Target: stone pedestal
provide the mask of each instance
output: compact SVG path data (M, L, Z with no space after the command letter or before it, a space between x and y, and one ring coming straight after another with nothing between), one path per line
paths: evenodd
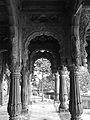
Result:
M79 67L74 66L70 68L70 96L69 109L71 116L71 120L80 120L81 118L80 117L83 112L83 109L80 95L79 82Z
M21 111L21 104L20 89L20 81L19 83L20 75L20 69L17 64L15 65L13 65L13 66L10 77L11 77L10 86L9 99L8 106L7 110L8 108L9 118L11 120L20 120L19 115L20 117Z
M64 111L68 109L68 103L67 105L68 98L67 91L66 80L67 72L67 68L63 66L61 71L60 72L60 97L59 95L60 102L59 111Z

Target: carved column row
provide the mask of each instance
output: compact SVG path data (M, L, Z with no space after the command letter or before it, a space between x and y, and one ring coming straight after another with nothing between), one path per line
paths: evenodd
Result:
M9 100L8 105L8 109L7 107L8 111L10 120L20 120L21 118L20 114L21 115L23 113L28 113L28 87L29 79L28 81L29 77L29 72L27 68L28 67L26 62L25 60L25 65L23 62L22 66L22 70L21 72L21 68L19 64L18 53L18 39L13 38L12 45L13 45L12 54L11 70L10 79L11 77L10 85Z
M66 84L67 76L69 76L68 72L66 67L63 66L61 69L62 70L60 70L56 73L55 74L55 101L60 101L59 111L63 110L67 110L68 109L67 100L68 100L67 87L66 85L67 83Z
M63 111L68 110L68 106L67 102L68 98L67 91L67 85L66 87L67 82L66 81L70 74L70 90L69 105L69 109L71 116L71 120L79 120L81 117L82 112L83 114L83 110L82 103L80 93L79 81L80 75L80 68L82 67L73 65L69 67L68 66L69 72L67 69L67 67L63 66L61 70L60 71L60 87L59 98L60 102L59 111Z

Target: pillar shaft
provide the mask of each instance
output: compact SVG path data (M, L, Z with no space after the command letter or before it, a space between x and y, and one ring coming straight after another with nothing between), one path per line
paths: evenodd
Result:
M80 95L79 82L79 74L78 67L77 69L74 65L71 69L70 67L70 99L69 106L69 110L71 114L71 120L80 120L80 117L83 112L82 104Z
M60 80L59 73L57 73L57 100L59 100L59 94L60 84Z
M57 73L59 72L55 73L55 100L58 101L59 99L59 86L60 88L59 84L60 86L59 82L60 84L59 79L59 73Z
M28 104L31 104L32 100L31 99L32 89L31 88L31 84L32 72L29 76L29 80L28 89Z
M60 94L59 98L60 100L60 104L59 109L62 110L67 110L68 108L67 102L68 98L67 91L66 80L67 72L67 68L63 66L62 70L60 72Z
M20 90L20 82L19 84L20 76L20 69L18 65L16 64L17 65L13 65L13 69L12 69L10 77L11 77L10 87L9 98L8 108L8 112L10 116L10 120L19 120L19 119L18 115L19 116L21 112L21 105Z
M7 107L8 111L10 120L18 120L20 119L21 107L21 101L20 86L20 81L21 73L20 75L21 70L19 66L19 56L18 52L19 54L18 49L18 37L17 32L18 34L18 30L15 25L16 30L17 34L16 32L15 36L12 40L12 57L11 66L10 73L11 71L10 78L10 87L9 96L8 109Z
M0 105L3 105L4 100L3 89L3 60L2 53L0 53Z
M0 76L0 105L3 105L4 98L3 93L3 88L2 83L3 85L3 79L2 81L3 78L1 74Z
M54 76L55 74L55 101L57 101L57 77L55 72Z
M22 112L26 113L27 111L28 113L28 72L24 69L26 68L23 68L22 73L22 79L21 90L21 94L22 108Z

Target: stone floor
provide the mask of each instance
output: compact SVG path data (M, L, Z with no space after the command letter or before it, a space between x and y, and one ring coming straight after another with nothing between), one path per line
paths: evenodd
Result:
M31 104L33 105L29 105L30 120L70 120L70 114L68 112L64 112L58 113L58 105L56 102L55 104L52 102L37 102L35 103ZM0 120L9 120L9 117L7 112L7 108L6 104L2 106L0 106ZM90 109L85 109L83 113L82 118L84 120L90 120Z
M29 120L60 120L58 113L57 113L55 108L53 104L51 103L43 102L39 102L41 103L36 104L38 103L33 104L30 106L31 112L31 119Z

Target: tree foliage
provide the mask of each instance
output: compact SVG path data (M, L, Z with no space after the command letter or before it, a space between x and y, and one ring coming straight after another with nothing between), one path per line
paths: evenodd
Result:
M35 77L39 79L39 88L42 89L42 81L43 83L43 89L46 90L50 90L55 88L54 85L54 80L51 70L51 64L49 60L42 58L40 59L39 59L35 62L34 67L34 73Z
M90 74L86 68L84 67L82 67L81 71L79 73L79 78L80 86L80 90L83 92L88 92L86 91L90 90Z

